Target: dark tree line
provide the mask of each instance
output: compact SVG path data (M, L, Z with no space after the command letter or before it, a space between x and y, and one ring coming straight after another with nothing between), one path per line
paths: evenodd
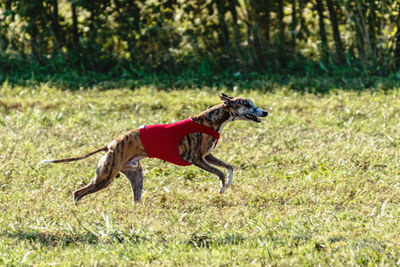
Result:
M67 66L89 70L106 71L113 69L127 69L133 71L145 68L155 70L177 72L187 68L221 70L230 69L248 71L273 71L278 69L303 68L305 62L317 62L324 68L336 68L346 66L376 74L383 74L396 71L400 65L400 2L392 0L237 0L168 0L164 1L84 0L0 0L0 69L9 71L27 64L59 70Z

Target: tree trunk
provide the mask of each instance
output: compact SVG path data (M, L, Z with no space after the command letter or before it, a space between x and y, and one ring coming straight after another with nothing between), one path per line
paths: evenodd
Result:
M257 70L263 69L265 66L265 60L263 48L263 40L264 38L261 30L260 29L260 21L259 10L262 9L262 5L260 5L260 2L254 1L245 1L247 9L249 24L250 28L251 38L249 38L249 44L252 49L253 63Z
M37 58L38 59L41 64L43 59L42 57L42 53L41 52L39 39L40 39L39 35L40 35L37 24L37 20L32 20L31 22L30 20L31 26L30 34L31 36L30 43L32 51L33 56Z
M286 63L285 50L286 46L285 41L285 35L284 30L285 32L284 15L283 4L283 0L278 0L277 2L278 6L278 10L277 12L279 31L279 46L278 51L279 55L278 56L280 65L285 65Z
M225 0L215 0L215 1L217 8L218 15L219 27L221 31L220 34L218 34L220 44L224 49L228 49L229 35L229 33L227 25L225 18L226 9L225 6Z
M267 44L268 46L270 43L270 5L269 0L264 0L264 4L265 12L264 16L261 17L262 30Z
M234 37L234 41L238 55L241 60L244 60L242 53L241 48L240 42L241 38L238 23L237 25L238 17L238 16L236 8L237 1L232 1L229 5L229 10L232 16L233 24Z
M375 29L376 23L376 12L375 14L376 7L375 2L376 1L372 0L370 1L369 2L369 6L368 25L368 31L370 42L372 52L375 56L376 50L376 33Z
M79 51L80 49L79 40L78 23L77 10L77 6L75 2L74 2L72 3L71 4L72 17L73 23L72 28L73 42L73 46L75 50Z
M53 6L52 23L53 39L54 37L53 44L54 48L53 49L53 53L55 54L59 54L61 51L60 39L61 35L61 28L59 22L59 21L58 0L53 0Z
M396 66L398 68L400 68L400 21L400 3L398 6L398 12L396 26L397 24L396 40L396 44L394 53Z
M292 0L292 16L291 33L291 38L292 36L291 45L291 49L294 53L295 52L296 46L296 29L297 25L296 8L296 0Z
M340 32L339 30L338 23L335 6L332 0L326 0L330 16L331 23L332 27L334 42L335 40L336 55L340 63L344 63L344 53L342 44L340 36Z
M360 55L364 65L364 67L367 61L371 56L371 45L365 20L365 5L358 0L355 0L356 8L358 15L358 17L355 16L356 22L356 30Z
M327 59L328 55L328 50L326 33L324 20L324 16L323 15L324 9L323 5L322 0L317 0L316 3L316 7L318 12L319 18L319 25L321 42L322 50L322 59L325 60Z

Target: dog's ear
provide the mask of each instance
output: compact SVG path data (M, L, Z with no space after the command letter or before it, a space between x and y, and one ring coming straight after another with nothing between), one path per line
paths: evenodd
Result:
M225 94L226 93L222 93L222 95L220 97L221 100L223 101L224 105L228 107L231 106L233 97Z
M222 97L226 97L232 99L233 99L233 97L228 95L224 93L222 93Z

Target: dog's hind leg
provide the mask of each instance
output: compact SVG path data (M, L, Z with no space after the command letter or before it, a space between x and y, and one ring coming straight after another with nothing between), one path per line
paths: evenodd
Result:
M132 192L133 201L136 203L140 202L141 200L143 185L143 171L139 161L135 161L137 162L129 162L123 166L121 172L126 176L129 181L131 186Z
M228 182L226 186L227 189L232 183L233 179L233 167L230 165L217 158L211 154L208 154L205 158L209 163L215 166L217 166L225 168L228 172Z
M93 180L86 186L74 192L73 193L73 199L76 204L82 197L83 197L89 194L94 193L98 191L107 187L112 182L119 172L122 166L122 162L116 158L117 154L112 151L108 151L100 160L97 167L95 176Z

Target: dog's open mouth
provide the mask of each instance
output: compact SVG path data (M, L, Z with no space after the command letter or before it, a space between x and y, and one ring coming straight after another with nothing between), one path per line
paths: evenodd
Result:
M249 120L251 120L255 122L259 123L262 121L257 117L255 116L250 114L246 114L244 117Z

